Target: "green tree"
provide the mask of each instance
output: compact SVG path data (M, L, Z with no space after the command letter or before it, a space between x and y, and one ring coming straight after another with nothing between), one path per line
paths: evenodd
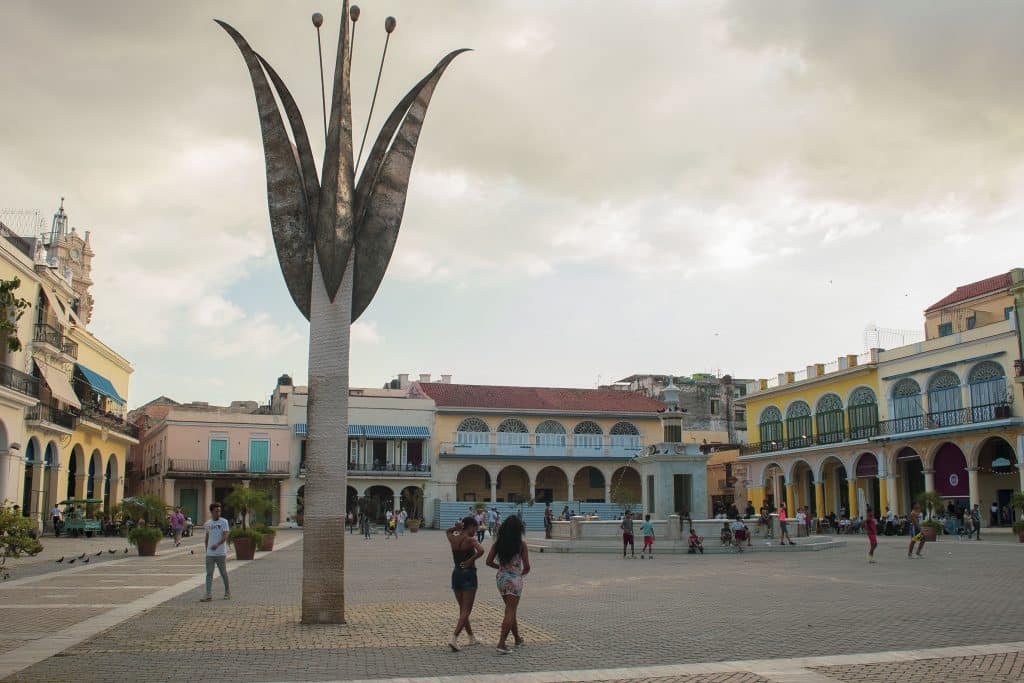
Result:
M0 578L6 580L9 576L9 571L6 565L6 558L11 557L19 557L24 554L33 555L42 550L42 545L34 535L34 522L31 518L21 515L10 506L5 503L0 508Z
M234 487L225 499L224 504L242 515L242 530L247 528L250 515L255 513L262 514L273 511L275 507L270 495L264 490L239 485Z
M138 496L127 498L120 505L121 511L131 516L135 521L144 523L148 526L155 524L162 526L166 518L168 507L163 501L161 497L155 494L143 494Z
M22 282L16 276L8 280L0 280L0 337L4 338L8 351L16 352L22 349L22 344L17 335L17 324L25 312L31 305L26 299L17 296L17 292Z

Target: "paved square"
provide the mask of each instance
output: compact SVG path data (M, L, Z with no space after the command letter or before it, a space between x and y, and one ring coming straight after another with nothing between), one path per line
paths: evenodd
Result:
M350 539L346 566L349 625L306 627L298 625L301 542L240 567L231 574L233 600L199 604L201 588L189 591L7 679L13 681L126 681L141 676L184 682L212 677L225 681L287 681L488 675L524 672L568 672L548 680L596 680L585 670L611 669L637 673L602 677L598 680L735 681L785 680L757 670L648 675L652 667L746 660L786 659L1013 642L1024 596L1014 585L1024 547L1004 540L976 542L943 541L926 546L924 559L907 560L903 541L883 537L876 566L865 563L865 539L851 536L847 548L820 552L701 556L675 555L649 560L625 560L616 555L535 553L520 612L527 648L507 657L493 652L501 613L491 571L482 567L474 624L485 645L450 654L443 646L457 615L449 588L450 554L441 533L426 531L394 541ZM921 655L919 663L850 664L825 660L797 667L815 680L1020 680L1022 655L1012 654L949 658ZM186 556L170 560L165 571L184 574L202 571L201 558ZM96 579L111 577L133 585L142 578L122 564L94 574ZM88 600L105 601L103 595L88 595Z

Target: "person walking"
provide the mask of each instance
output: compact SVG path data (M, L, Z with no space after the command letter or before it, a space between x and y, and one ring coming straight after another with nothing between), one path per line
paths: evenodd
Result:
M492 506L486 510L485 515L486 530L492 539L494 538L497 528L495 525L496 521L496 516L494 507Z
M643 544L640 559L644 559L645 551L651 560L653 559L654 530L650 514L646 514L643 522L641 525L641 531L643 538Z
M476 524L476 535L478 543L482 543L485 537L486 529L486 518L483 509L477 509L474 515L474 517Z
M916 554L916 558L921 558L921 552L925 542L923 534L921 530L921 517L920 504L915 500L908 518L910 541L908 549L908 558L914 557L913 552L915 541L918 544Z
M976 535L976 540L980 540L980 531L981 527L980 520L980 514L979 505L975 503L969 514L973 525L973 531Z
M544 527L545 539L551 539L552 535L554 515L549 502L545 504L544 519Z
M452 635L448 642L448 646L452 652L459 652L458 638L463 630L468 634L470 646L478 645L479 641L475 637L469 621L478 587L478 582L475 561L484 554L484 550L477 540L478 523L475 516L468 516L458 521L445 532L451 549L454 565L451 577L451 586L459 607L459 617Z
M55 537L59 537L61 529L61 512L59 506L55 503L51 511L51 518Z
M626 558L627 545L630 550L632 559L635 559L634 531L633 520L631 511L627 511L624 516L620 526L622 531L623 551L623 558Z
M405 527L405 523L408 517L408 513L405 510L403 506L399 512L397 516L397 522L396 527L399 534L403 534Z
M866 505L865 512L865 528L867 535L869 544L868 563L877 563L873 555L878 544L877 537L877 523L871 505Z
M230 591L226 568L227 545L230 528L228 521L221 517L221 505L215 502L210 504L209 509L211 517L204 525L205 534L206 559L205 564L206 572L205 595L200 602L208 602L212 600L212 589L214 566L218 569L224 585L224 600L230 599Z
M182 534L185 524L185 517L180 507L175 507L169 518L170 525L174 539L174 547L180 547Z
M786 545L787 541L789 545L795 545L788 533L787 517L786 516L785 504L781 504L778 509L778 518L780 530L780 545Z
M360 516L360 526L365 540L371 540L371 527L369 517L364 511Z
M349 511L346 516L346 525L348 528L350 534L354 533L355 523L355 517L352 511Z
M498 529L496 541L492 544L486 560L488 566L497 569L496 581L498 592L505 604L505 611L503 616L497 650L498 654L508 654L512 651L507 645L507 639L510 631L514 638L515 648L524 647L524 641L518 632L517 609L523 590L523 577L529 573L531 569L527 544L523 537L525 529L519 516L511 515Z
M990 507L990 527L994 527L999 526L999 507L997 502L993 501Z

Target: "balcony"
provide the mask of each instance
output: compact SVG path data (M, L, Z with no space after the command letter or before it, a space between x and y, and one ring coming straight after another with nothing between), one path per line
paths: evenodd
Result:
M63 334L60 329L50 325L44 324L35 324L33 342L50 345L58 352L63 352Z
M349 461L348 466L348 472L355 476L388 477L429 477L431 472L430 464L394 463L362 463Z
M0 385L31 397L38 398L39 394L39 379L20 371L6 365L0 364Z
M75 342L66 340L63 342L62 351L63 355L76 361L78 357L78 344Z
M768 442L749 443L740 447L741 455L752 455L796 449L839 444L846 442L963 425L976 425L1012 417L1010 403L1001 403L977 406L881 421L875 424L862 425L843 432L834 432Z
M170 478L211 478L211 475L221 478L231 478L242 479L263 477L268 478L283 479L290 477L290 469L288 461L270 461L263 466L251 467L249 462L240 460L236 461L216 462L209 459L202 459L196 460L175 458L167 460L167 467L166 476Z
M455 457L471 456L494 457L586 458L630 458L640 455L644 449L642 437L633 435L567 434L543 434L496 432L456 432L453 436L453 441L441 443L440 452L442 456Z
M26 409L26 421L42 428L49 428L58 427L57 431L74 431L77 419L73 413L48 405L40 404Z
M79 417L84 421L90 422L102 427L125 435L134 439L139 439L139 430L137 426L126 421L116 414L105 411L95 405L83 402Z

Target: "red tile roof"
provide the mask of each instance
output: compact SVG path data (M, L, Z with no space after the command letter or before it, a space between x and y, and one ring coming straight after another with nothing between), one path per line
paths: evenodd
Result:
M511 410L538 410L576 413L597 412L622 413L652 413L664 410L664 403L635 393L613 390L505 386L429 383L416 382L413 389L433 399L438 407L477 408Z
M953 292L926 309L926 313L980 296L1011 287L1011 277L1009 273L1004 273L959 287Z

